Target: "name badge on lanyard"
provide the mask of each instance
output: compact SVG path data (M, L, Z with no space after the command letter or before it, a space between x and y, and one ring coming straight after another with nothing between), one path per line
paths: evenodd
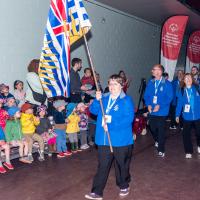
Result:
M184 108L184 112L189 113L190 111L190 104L186 104Z
M111 123L112 121L112 116L110 115L109 114L110 111L114 105L117 99L116 99L111 102L112 98L111 100L111 96L110 95L106 110L106 116L105 114L106 123ZM102 120L102 125L103 127L105 123L103 117Z
M154 96L153 99L153 104L157 104L157 96Z
M158 100L157 94L159 85L160 85L162 78L162 76L158 83L157 85L155 80L155 95L153 97L153 104L157 104Z
M184 111L184 112L189 113L190 111L191 106L190 103L192 92L192 90L189 96L188 92L186 88L186 92L188 104L185 104Z

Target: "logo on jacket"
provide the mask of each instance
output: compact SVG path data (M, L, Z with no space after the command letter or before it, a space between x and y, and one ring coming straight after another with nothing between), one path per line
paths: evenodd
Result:
M119 106L117 105L115 105L114 110L114 111L118 111L119 110Z
M163 86L161 86L160 89L161 93L163 90Z

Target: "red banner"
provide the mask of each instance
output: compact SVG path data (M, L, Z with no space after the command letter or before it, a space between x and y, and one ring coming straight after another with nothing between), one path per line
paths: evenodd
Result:
M183 38L186 26L188 20L188 16L173 16L166 21L162 29L162 33L161 50L161 63L164 67L166 71L169 75L169 79L172 80L173 78L180 50L182 43Z
M188 72L190 72L192 67L195 66L199 67L200 65L200 30L198 31L196 31L191 34L189 40L188 39L187 53L186 70Z

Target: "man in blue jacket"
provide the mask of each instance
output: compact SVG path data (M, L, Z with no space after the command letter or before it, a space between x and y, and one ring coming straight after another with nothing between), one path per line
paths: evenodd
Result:
M112 75L109 80L109 93L102 97L101 92L96 92L96 98L93 102L90 108L91 113L97 115L97 122L96 131L95 142L98 146L98 167L97 172L94 178L91 193L85 195L85 198L90 199L103 200L103 191L105 187L112 163L114 161L115 172L116 176L116 181L117 185L120 189L119 196L124 197L129 194L129 184L131 177L130 178L129 168L132 155L133 141L132 127L132 123L134 118L134 105L131 97L125 94L122 89L123 87L123 82L122 78L118 75ZM99 98L102 98L102 102L105 112L106 124L104 122L100 106ZM109 131L111 143L113 147L113 153L111 153L109 146L108 138L106 132Z
M149 117L149 123L153 138L155 141L155 145L158 149L158 154L161 158L165 156L165 127L166 117L168 116L170 104L172 100L173 96L173 91L171 83L167 80L165 80L162 76L164 69L162 65L158 64L153 67L152 71L153 79L149 81L146 88L144 96L146 106L148 107Z

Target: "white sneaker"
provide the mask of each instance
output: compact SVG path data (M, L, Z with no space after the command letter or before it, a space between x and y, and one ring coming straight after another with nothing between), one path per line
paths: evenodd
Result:
M85 144L85 149L87 149L91 147L87 144Z
M159 152L158 155L160 157L165 157L165 153L161 152Z
M197 151L200 155L200 146L197 147Z
M185 157L187 159L191 159L192 158L192 154L186 154Z
M154 146L157 148L158 148L158 142L155 142Z
M141 135L146 135L147 134L147 130L148 129L144 128L141 133Z
M80 149L83 150L87 149L86 148L85 144L83 145L81 145Z

